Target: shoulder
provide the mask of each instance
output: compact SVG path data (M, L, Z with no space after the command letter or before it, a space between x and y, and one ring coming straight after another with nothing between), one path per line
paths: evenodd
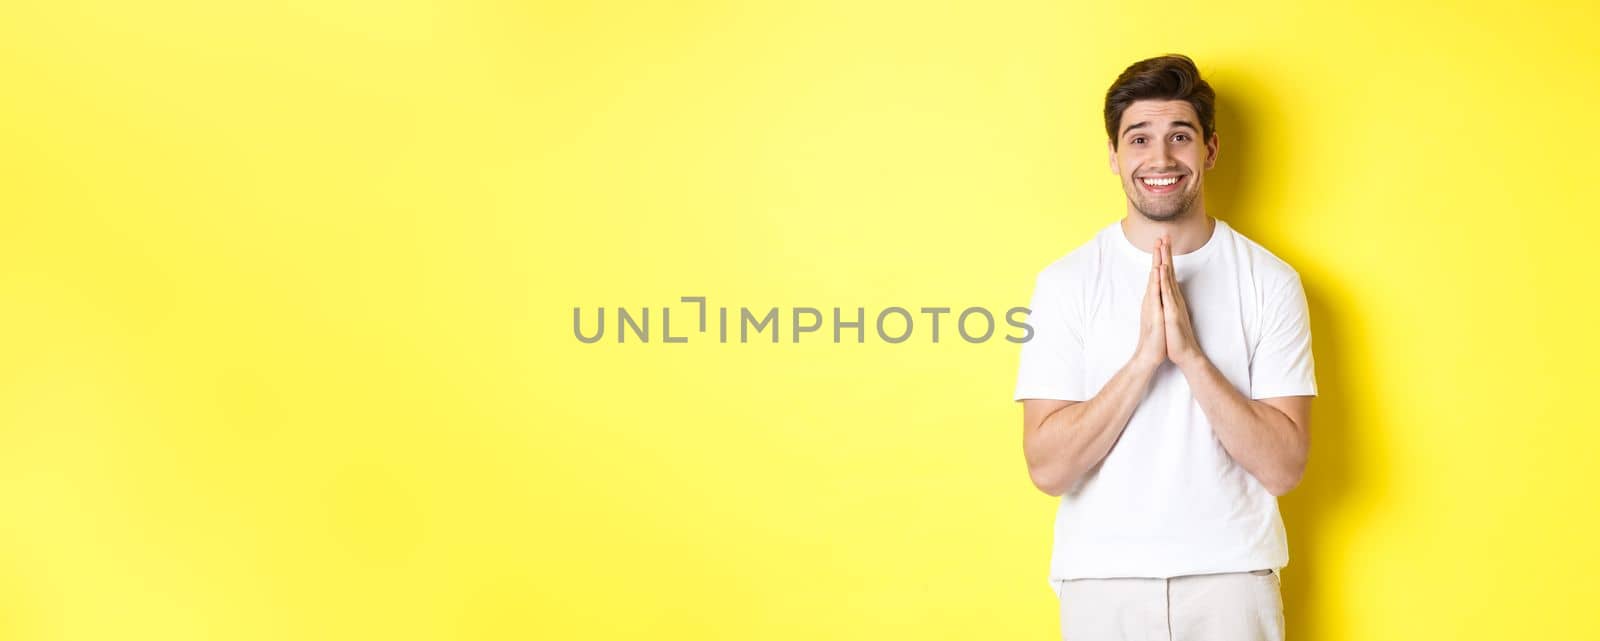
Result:
M1102 261L1102 254L1105 250L1102 241L1105 234L1097 233L1086 242L1050 262L1037 272L1036 279L1037 285L1060 289L1080 284L1093 277Z
M1300 275L1290 264L1273 253L1261 244L1230 227L1240 261L1246 263L1241 266L1248 271L1256 282L1259 289L1266 292L1279 292L1288 286L1300 286Z

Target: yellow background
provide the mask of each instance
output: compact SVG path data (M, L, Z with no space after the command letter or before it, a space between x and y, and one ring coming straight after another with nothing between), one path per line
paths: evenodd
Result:
M1054 500L1030 487L1021 456L1020 408L1011 402L1018 346L917 334L905 344L806 342L723 344L693 333L687 345L577 342L572 307L675 307L675 335L693 327L679 296L706 295L713 307L1026 306L1035 272L1124 214L1123 195L1106 164L1100 101L1113 77L1135 59L1175 51L1193 56L1219 94L1221 158L1207 185L1209 210L1297 267L1309 291L1320 389L1309 475L1283 502L1292 550L1283 585L1294 640L1597 638L1588 615L1597 596L1595 329L1597 9L1585 3L1447 8L1417 1L1328 4L919 3L103 2L6 2L0 20L0 639L1056 639L1056 602L1046 583Z

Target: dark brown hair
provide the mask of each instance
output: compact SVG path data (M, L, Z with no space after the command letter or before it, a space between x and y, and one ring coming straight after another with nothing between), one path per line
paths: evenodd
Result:
M1209 84L1201 78L1199 70L1189 57L1179 54L1171 54L1138 61L1124 70L1106 93L1104 112L1106 130L1115 150L1119 143L1117 131L1123 112L1137 100L1184 100L1191 104L1199 119L1203 141L1209 141L1214 131L1214 111L1215 95Z

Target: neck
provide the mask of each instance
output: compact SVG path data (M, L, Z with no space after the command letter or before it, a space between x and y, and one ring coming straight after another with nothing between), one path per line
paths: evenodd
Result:
M1195 210L1174 220L1162 222L1151 220L1136 212L1128 214L1121 222L1121 227L1126 238L1137 247L1148 252L1154 252L1156 241L1163 235L1167 236L1171 243L1171 254L1175 256L1190 253L1199 249L1211 238L1216 222L1201 210Z

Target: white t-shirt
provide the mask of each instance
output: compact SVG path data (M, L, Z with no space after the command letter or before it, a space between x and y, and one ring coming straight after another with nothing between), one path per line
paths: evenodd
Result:
M1287 539L1275 496L1227 454L1177 366L1168 360L1158 370L1116 444L1100 464L1061 497L1055 520L1050 582L1059 598L1061 580L1079 578L1156 577L1280 568L1288 563ZM1288 264L1217 219L1211 237L1199 250L1171 257L1201 350L1234 387L1250 399L1317 394L1306 299L1298 274ZM1152 256L1129 242L1117 221L1102 229L1092 240L1045 267L1038 275L1030 307L1031 339L1022 345L1015 399L1089 400L1133 357L1137 344L1141 308Z

